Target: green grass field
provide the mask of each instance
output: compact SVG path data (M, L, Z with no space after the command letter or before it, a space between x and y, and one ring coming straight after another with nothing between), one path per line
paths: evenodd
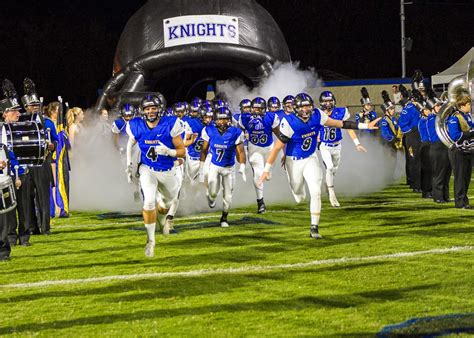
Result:
M157 237L156 258L144 258L145 232L132 230L141 226L140 218L99 219L96 214L77 212L69 219L53 220L53 235L32 237L32 248L14 247L11 260L0 264L0 334L24 336L194 336L373 336L384 327L414 318L455 314L472 314L474 310L473 238L474 212L454 209L453 204L441 206L420 198L402 185L394 185L378 193L356 198L340 198L342 208L334 209L324 200L320 230L325 239L316 241L309 238L309 213L307 205L272 205L264 216L254 214L255 206L232 210L229 229L217 227L219 215L215 213L176 219L179 235ZM461 319L434 322L413 332L440 332L448 327L474 327L473 315ZM53 282L72 279L65 285ZM455 247L453 251L430 251ZM22 284L48 281L42 284L20 285ZM399 256L395 253L416 253ZM89 278L108 277L101 280Z

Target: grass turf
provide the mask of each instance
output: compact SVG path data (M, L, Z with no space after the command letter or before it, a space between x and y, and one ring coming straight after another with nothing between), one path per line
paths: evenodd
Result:
M306 267L235 273L219 273L197 276L172 275L160 277L23 288L0 287L0 334L52 336L127 336L131 335L192 336L373 336L385 326L417 317L437 316L474 312L473 251L466 251L411 257L328 264ZM402 185L394 185L378 193L356 198L341 198L342 208L332 209L324 202L320 230L325 239L316 241L309 238L309 211L306 205L272 205L265 216L253 214L255 206L231 210L229 229L217 227L219 217L216 213L197 218L178 218L175 222L180 234L167 237L158 235L155 259L146 259L143 254L145 232L131 230L142 225L138 218L99 219L96 214L77 212L69 219L54 220L52 236L33 236L31 248L15 247L12 252L13 260L0 264L0 285L19 283L159 272L180 272L193 270L250 267L261 265L291 264L344 257L360 257L473 245L473 230L472 211L454 209L451 205L439 205L419 198Z

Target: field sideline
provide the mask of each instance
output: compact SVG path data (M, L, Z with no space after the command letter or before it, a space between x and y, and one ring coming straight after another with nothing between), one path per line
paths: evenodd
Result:
M307 205L270 205L268 214L262 216L254 213L255 206L235 209L230 216L230 228L219 228L217 213L178 218L175 223L180 234L167 237L159 235L155 259L144 258L143 251L145 236L138 217L99 219L96 214L77 212L69 219L54 220L52 237L33 237L31 248L13 247L12 260L0 264L0 334L23 336L131 336L161 335L166 336L373 336L385 327L418 317L472 314L474 310L473 239L473 211L459 210L420 199L403 185L393 185L380 192L356 198L340 198L342 208L334 209L324 200L321 227L322 241L309 239L309 214ZM472 315L457 322L453 319L416 332L441 332L446 328L474 326Z

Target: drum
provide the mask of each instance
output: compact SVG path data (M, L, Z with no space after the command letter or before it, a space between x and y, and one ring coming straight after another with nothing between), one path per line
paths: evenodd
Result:
M1 136L2 143L7 144L8 148L13 151L20 165L33 166L41 166L45 160L47 153L47 144L44 131L39 124L33 121L26 122L4 123L1 131L2 135Z
M14 209L17 205L16 197L15 192L13 181L10 176L0 176L0 190L1 194L0 199L0 214L6 213Z

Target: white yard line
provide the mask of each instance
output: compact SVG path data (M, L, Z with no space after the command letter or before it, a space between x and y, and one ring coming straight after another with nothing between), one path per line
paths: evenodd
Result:
M91 283L126 280L131 280L150 279L172 277L195 277L211 275L229 274L252 273L266 272L276 270L298 269L322 265L332 265L368 261L373 261L411 257L426 255L434 255L474 250L472 246L464 246L462 247L441 248L422 251L404 252L383 255L359 257L347 257L331 259L310 261L311 262L300 263L268 265L245 266L234 268L210 269L206 269L176 272L162 272L138 274L118 275L77 279L53 280L48 280L37 282L0 285L1 289L12 288L34 288L63 285L78 285Z

